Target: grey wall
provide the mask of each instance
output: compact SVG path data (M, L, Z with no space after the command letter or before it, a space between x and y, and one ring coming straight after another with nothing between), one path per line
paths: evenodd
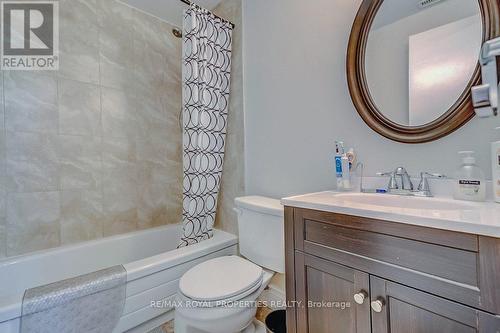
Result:
M181 218L182 165L181 138L178 117L181 106L181 41L172 35L170 25L112 0L60 0L60 70L55 72L2 72L0 112L0 256L10 256L171 223L179 223Z
M478 152L478 163L490 175L490 163L489 143L494 137L493 128L500 125L500 118L487 120L474 119L457 132L441 140L427 144L411 145L396 143L381 137L366 126L353 107L348 91L345 70L345 55L351 26L361 0L315 0L311 1L295 0L244 0L244 15L245 133L246 193L251 194L261 194L279 197L287 195L334 188L334 174L332 161L334 140L341 139L357 150L360 160L366 163L367 174L390 170L400 165L405 165L413 175L424 170L452 175L459 164L458 150L474 150Z

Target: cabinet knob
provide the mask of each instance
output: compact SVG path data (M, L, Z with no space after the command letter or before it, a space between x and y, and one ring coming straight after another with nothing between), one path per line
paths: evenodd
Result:
M372 302L371 303L371 307L374 312L378 313L382 312L382 311L384 304L384 300L380 298Z
M365 299L368 295L365 291L364 292L363 290L358 293L354 295L354 299L357 304L362 305L364 303Z

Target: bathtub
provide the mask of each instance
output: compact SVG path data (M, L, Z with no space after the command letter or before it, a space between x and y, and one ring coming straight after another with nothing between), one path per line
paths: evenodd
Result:
M127 272L126 300L123 313L114 333L122 332L143 333L173 318L173 309L168 301L173 300L177 291L179 278L190 268L208 259L237 253L237 236L216 230L212 239L185 248L177 249L182 227L178 224L101 239L44 251L0 261L0 333L19 333L22 298L26 289L77 276L120 264L124 265Z

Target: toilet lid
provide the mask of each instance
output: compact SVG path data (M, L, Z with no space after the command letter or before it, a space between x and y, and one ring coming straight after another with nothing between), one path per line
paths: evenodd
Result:
M263 272L262 268L240 257L234 256L227 256L209 260L192 268L184 274L179 283L180 290L185 296L198 301L216 301L225 300L244 293L250 289L254 289L262 284Z

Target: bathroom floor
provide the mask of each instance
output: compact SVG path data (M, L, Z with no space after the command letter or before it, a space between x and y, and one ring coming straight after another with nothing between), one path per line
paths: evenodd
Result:
M172 320L165 324L147 333L174 333L174 321ZM256 315L256 319L264 324L266 316L273 310L265 307L260 307L257 312Z
M163 325L148 332L149 333L174 333L174 321L172 320Z

